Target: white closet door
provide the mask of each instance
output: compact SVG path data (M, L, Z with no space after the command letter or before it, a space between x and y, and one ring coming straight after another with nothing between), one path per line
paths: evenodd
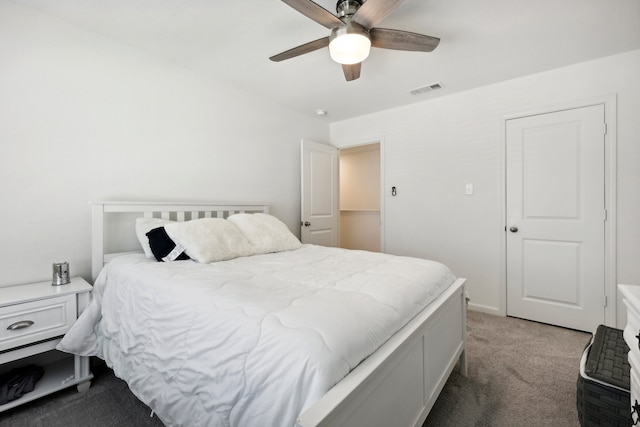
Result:
M598 324L604 323L604 291L605 287L604 266L605 207L604 152L604 105L598 105L509 120L506 126L507 178L507 232L507 314L513 316L576 329L593 332Z

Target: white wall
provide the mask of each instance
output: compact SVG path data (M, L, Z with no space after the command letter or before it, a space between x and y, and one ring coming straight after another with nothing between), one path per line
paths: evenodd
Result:
M297 233L300 214L300 165L299 142L301 137L328 141L328 124L229 87L60 21L4 1L0 0L0 198L2 205L0 212L0 286L39 280L50 280L52 262L69 261L71 273L90 279L90 200L172 200L270 203L275 214Z
M640 152L640 50L434 99L337 123L331 124L331 142L338 147L351 145L351 141L384 139L384 151L385 213L386 252L437 259L449 265L457 276L468 278L468 291L476 308L492 312L500 312L504 294L503 253L504 226L503 221L503 121L506 116L617 93L617 283L640 283ZM465 196L465 183L473 183L476 191L472 196ZM397 186L399 196L390 198L388 189ZM443 80L446 91L446 75Z

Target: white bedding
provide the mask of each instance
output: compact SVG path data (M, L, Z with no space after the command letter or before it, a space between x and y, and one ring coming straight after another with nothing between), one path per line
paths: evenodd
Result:
M96 281L92 302L58 346L59 350L84 355L96 355L105 360L141 400L151 407L166 425L177 426L294 426L298 415L310 406L456 280L448 268L437 262L382 254L305 245L297 250L241 258L210 264L199 264L190 260L161 263L148 259L143 254L122 256L107 264Z

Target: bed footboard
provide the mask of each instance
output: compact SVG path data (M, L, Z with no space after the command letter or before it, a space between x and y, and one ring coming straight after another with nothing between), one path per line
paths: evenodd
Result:
M464 287L465 279L458 279L453 285L374 353L364 361L314 405L299 416L298 423L301 427L342 426L408 426L418 427L422 425L459 359L461 374L467 376L466 345L466 305Z

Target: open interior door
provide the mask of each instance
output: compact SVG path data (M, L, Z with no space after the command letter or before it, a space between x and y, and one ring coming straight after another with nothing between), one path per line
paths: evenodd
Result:
M338 221L339 217L338 194L338 148L329 145L303 139L301 145L301 242L326 246L338 246Z

